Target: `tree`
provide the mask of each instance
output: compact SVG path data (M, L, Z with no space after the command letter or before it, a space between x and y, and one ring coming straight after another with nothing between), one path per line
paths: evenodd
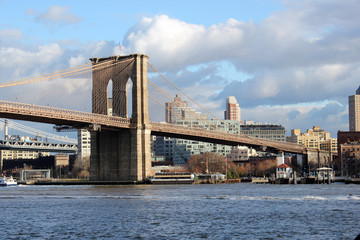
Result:
M224 156L220 154L214 153L203 153L205 154L192 155L188 161L187 163L188 165L189 170L194 173L217 173L215 172L225 173L226 164L224 161Z
M240 167L239 167L231 161L228 161L228 165L227 178L230 179L236 179L240 178L240 176L242 168Z
M243 167L238 167L238 173L240 177L246 176L247 174L247 172L245 168Z
M72 173L73 177L85 178L89 178L90 176L90 157L77 157L75 161L74 166L72 170Z
M261 162L260 162L256 170L256 175L259 176L264 176L268 175L272 173L275 173L276 169L276 162L269 160L265 160Z

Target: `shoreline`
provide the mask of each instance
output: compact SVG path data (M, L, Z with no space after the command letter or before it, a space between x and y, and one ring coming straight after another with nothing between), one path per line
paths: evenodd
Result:
M154 184L147 181L138 182L136 181L94 181L90 180L70 179L65 179L61 180L57 179L50 180L18 181L18 185L165 185L163 184ZM238 183L269 184L275 184L270 182L265 181L261 182L252 182L248 179L244 180L240 179L230 179L226 180L219 181L199 180L195 181L190 184L227 184ZM360 178L353 179L349 179L338 181L334 181L333 183L356 184L360 184ZM297 183L302 185L305 184L326 184L324 183ZM166 183L171 184L181 185L181 183L173 182L175 183ZM295 184L290 184L293 185Z

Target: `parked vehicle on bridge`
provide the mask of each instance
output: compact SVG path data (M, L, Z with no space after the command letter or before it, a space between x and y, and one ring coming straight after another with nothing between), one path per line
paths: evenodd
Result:
M0 178L0 186L17 186L17 183L15 179L14 180L12 176L11 176L7 178L8 177L2 176L4 177Z

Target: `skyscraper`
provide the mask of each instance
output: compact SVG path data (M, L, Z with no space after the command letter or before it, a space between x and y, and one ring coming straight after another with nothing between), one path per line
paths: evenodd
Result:
M237 102L236 98L233 96L228 96L226 102L226 110L224 113L225 117L224 115L225 120L234 120L241 121L241 116L239 104Z
M354 131L360 131L360 85L359 88L357 90L355 95L349 96L349 131L353 132Z

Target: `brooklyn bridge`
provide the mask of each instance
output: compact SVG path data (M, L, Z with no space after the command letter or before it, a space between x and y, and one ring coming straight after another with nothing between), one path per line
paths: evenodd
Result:
M241 134L232 134L217 130L209 130L201 128L190 128L167 123L163 123L150 121L149 104L149 85L162 92L160 88L148 79L148 66L158 71L148 62L149 57L142 54L134 54L125 56L115 56L104 58L91 58L91 65L87 65L36 77L0 84L0 88L8 88L20 86L25 87L26 94L31 95L31 89L26 87L34 84L44 84L55 79L71 79L71 81L79 81L80 78L74 80L74 76L82 76L87 72L91 72L91 112L83 111L64 106L60 104L53 106L44 103L39 96L32 96L40 99L36 104L23 98L24 93L11 92L11 97L0 100L0 117L5 118L52 124L59 126L70 126L77 129L86 128L91 131L91 180L132 181L141 182L147 179L151 173L151 157L150 136L152 135L186 139L233 146L244 145L265 151L275 152L273 153L284 152L310 156L313 151L301 145L251 137ZM112 95L112 114L108 115L109 94ZM82 104L71 99L74 106ZM129 112L128 105L131 105L131 117L128 117ZM112 86L111 94L108 87L111 80ZM45 102L55 101L50 96ZM132 86L132 92L128 92L130 82ZM70 99L60 99L61 103Z

